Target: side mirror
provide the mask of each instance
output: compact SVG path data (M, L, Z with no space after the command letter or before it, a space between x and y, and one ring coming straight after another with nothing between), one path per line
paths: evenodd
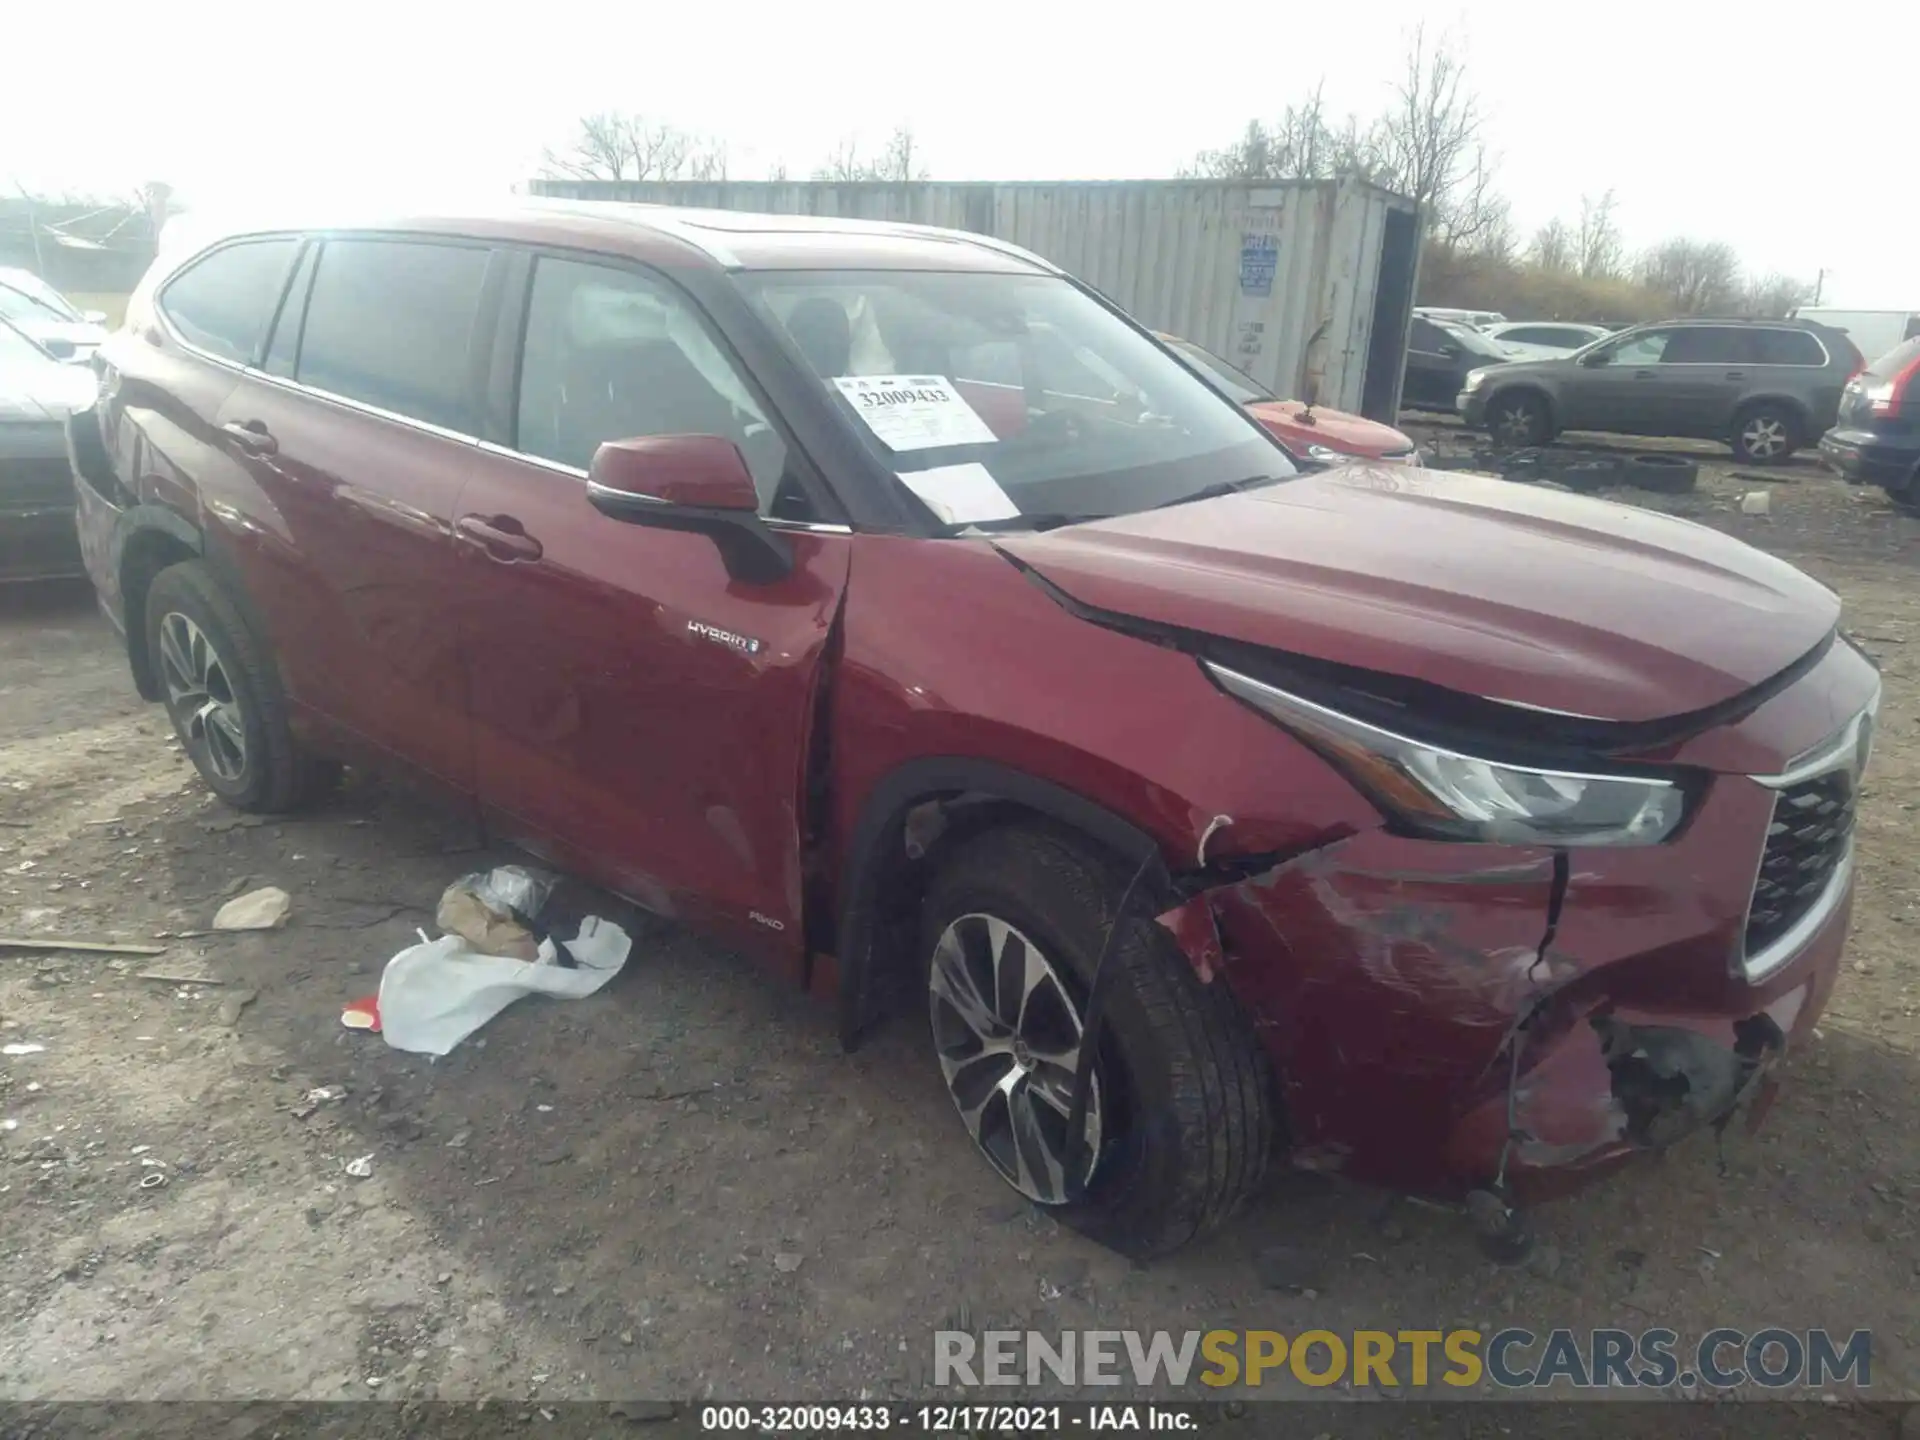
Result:
M706 534L715 542L733 578L752 584L772 583L792 573L792 553L786 542L760 519L754 481L736 444L717 436L682 434L625 439L601 444L589 464L588 500L601 514L627 523Z
M1583 367L1590 368L1604 366L1610 363L1612 358L1612 352L1603 350L1583 356L1580 362Z
M1448 358L1458 358L1463 352L1462 347L1452 342L1443 342L1438 350L1441 355Z

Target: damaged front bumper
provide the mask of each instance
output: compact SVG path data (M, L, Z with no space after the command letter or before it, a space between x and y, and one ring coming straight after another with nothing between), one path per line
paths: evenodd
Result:
M1295 1163L1404 1189L1454 1195L1495 1183L1522 1201L1564 1192L1633 1155L1718 1124L1768 1091L1775 1061L1821 1014L1837 974L1851 908L1851 864L1840 866L1792 952L1756 979L1743 960L1758 848L1769 827L1774 790L1737 775L1717 782L1684 832L1668 845L1566 852L1455 844L1366 832L1195 897L1163 919L1204 977L1218 969L1256 1016L1281 1076Z

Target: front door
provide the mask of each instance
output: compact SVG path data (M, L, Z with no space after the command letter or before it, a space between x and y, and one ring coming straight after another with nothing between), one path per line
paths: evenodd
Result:
M510 443L481 450L457 504L460 599L481 800L500 829L658 912L698 920L745 948L797 972L803 953L801 850L805 777L826 648L847 576L850 542L842 527L806 529L803 461L713 329L683 291L652 272L620 265L542 255L532 265ZM670 433L718 434L740 445L769 513L794 549L792 574L768 585L733 580L709 536L622 523L591 508L584 473L601 442Z
M1411 321L1401 404L1406 407L1446 410L1454 408L1462 377L1459 343L1440 327L1417 315Z
M1663 385L1666 378L1660 363L1674 332L1662 329L1639 332L1587 357L1587 361L1569 373L1562 384L1561 429L1652 435L1664 435L1671 416Z

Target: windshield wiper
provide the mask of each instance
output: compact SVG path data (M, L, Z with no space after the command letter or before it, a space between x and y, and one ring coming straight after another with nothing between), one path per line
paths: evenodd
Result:
M944 539L974 531L991 532L1020 529L1039 531L1112 517L1100 514L1079 514L1060 512L1036 512L992 519L950 523L936 532Z
M1265 484L1274 483L1293 477L1285 476L1258 475L1237 480L1216 482L1200 489L1165 501L1151 508L1158 509L1200 501L1237 493Z

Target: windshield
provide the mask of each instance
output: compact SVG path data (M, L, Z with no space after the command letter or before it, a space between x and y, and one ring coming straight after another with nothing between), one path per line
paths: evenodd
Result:
M1244 405L1274 400L1275 396L1261 387L1247 374L1192 342L1169 338L1166 342L1177 354L1236 403Z
M10 282L0 282L0 316L13 320L45 320L49 318L64 321L77 319L47 299L20 289Z
M1106 517L1178 502L1199 493L1297 474L1282 452L1252 421L1149 339L1074 285L1053 276L986 272L826 271L765 273L741 278L762 313L785 332L863 444L940 518L953 523Z
M1508 359L1504 351L1486 335L1468 324L1446 320L1437 320L1432 322L1443 330L1468 353L1500 361Z
M7 324L0 322L0 370L13 371L34 370L57 363L45 351Z

